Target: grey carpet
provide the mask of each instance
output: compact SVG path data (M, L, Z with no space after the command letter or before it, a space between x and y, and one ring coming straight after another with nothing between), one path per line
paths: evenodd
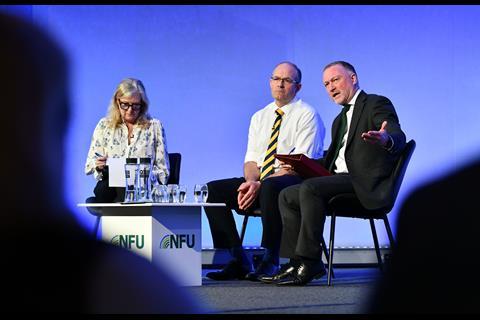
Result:
M304 287L281 287L243 280L229 281L214 281L205 277L206 273L213 270L203 270L202 287L190 287L189 289L211 313L228 314L256 314L267 313L290 314L341 314L364 313L370 294L380 274L378 269L370 268L336 268L332 286L328 288L326 276L321 279L312 282Z

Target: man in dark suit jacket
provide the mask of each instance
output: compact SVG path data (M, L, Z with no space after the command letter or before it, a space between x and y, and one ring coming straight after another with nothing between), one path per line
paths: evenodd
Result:
M261 278L263 282L270 283L274 282L278 285L303 285L326 274L325 267L321 259L322 250L321 245L325 219L326 207L330 199L337 194L354 192L366 209L378 209L392 202L392 186L388 178L406 142L406 138L400 127L399 121L392 103L385 97L366 93L360 90L356 71L352 65L343 61L336 61L329 64L324 68L323 79L327 92L336 103L343 106L342 112L335 118L332 128L332 142L324 159L318 160L333 173L333 175L308 179L301 184L286 188L280 194L279 203L283 224L283 229L280 256L290 258L290 262L275 276Z

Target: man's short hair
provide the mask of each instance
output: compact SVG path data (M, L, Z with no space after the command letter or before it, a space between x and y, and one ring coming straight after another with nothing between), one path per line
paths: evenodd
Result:
M274 69L278 67L279 65L283 64L287 64L291 66L295 69L297 74L297 78L295 79L294 79L297 83L301 83L302 77L302 73L298 66L293 63L289 61L282 61L276 65Z
M323 70L324 71L330 67L336 65L341 65L346 69L354 73L355 74L357 74L355 68L350 63L343 61L335 61L326 65Z

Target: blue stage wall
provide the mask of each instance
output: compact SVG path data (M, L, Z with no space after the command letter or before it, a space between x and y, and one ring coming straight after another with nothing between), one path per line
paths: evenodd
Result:
M480 109L476 102L480 89L477 71L480 70L479 6L234 6L90 6L27 5L0 8L27 16L52 31L69 53L72 69L71 77L72 117L68 134L65 138L66 150L64 167L68 189L66 195L68 205L85 228L92 228L94 220L87 212L75 206L93 193L94 179L84 175L84 164L92 133L97 122L105 113L116 85L125 77L135 77L144 81L151 103L151 114L162 121L166 129L169 151L183 153L181 183L188 185L190 201L194 184L227 177L241 176L250 116L271 101L268 79L274 65L283 59L295 62L304 71L303 88L299 95L318 109L328 130L324 143L326 147L331 143L330 126L340 108L329 100L322 83L322 67L333 60L347 60L356 67L361 86L366 92L381 94L390 98L395 105L407 138L417 140L417 146L403 184L398 203L415 187L464 163L479 153L480 135L477 131ZM368 222L339 219L336 244L340 246L372 246ZM244 245L259 245L261 238L261 219L251 219ZM203 247L211 247L212 243L207 220L203 215ZM383 226L379 225L381 244L388 243ZM397 209L389 217L395 222Z

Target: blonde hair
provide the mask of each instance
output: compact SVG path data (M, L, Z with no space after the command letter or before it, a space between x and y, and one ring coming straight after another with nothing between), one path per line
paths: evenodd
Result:
M116 127L123 123L118 104L118 99L122 97L130 97L138 93L141 98L141 107L137 121L139 125L143 126L147 126L151 117L148 112L149 102L144 85L140 80L132 78L123 79L117 87L108 107L107 117L112 127Z

